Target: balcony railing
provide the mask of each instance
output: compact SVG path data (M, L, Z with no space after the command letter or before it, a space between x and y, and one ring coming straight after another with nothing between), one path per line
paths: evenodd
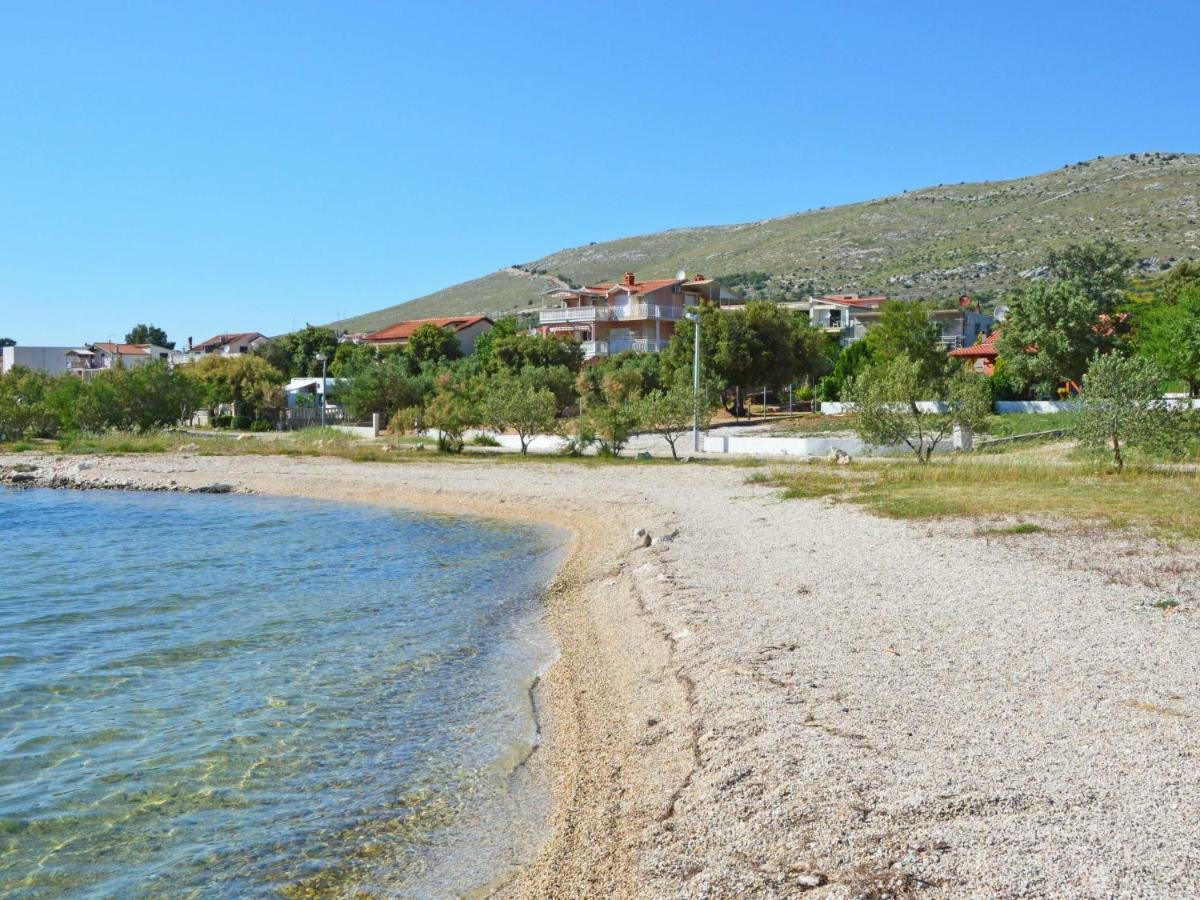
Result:
M550 324L570 322L580 322L585 323L608 319L610 310L606 307L579 307L575 308L567 308L545 309L539 311L539 324Z
M671 305L640 303L632 303L626 306L600 307L583 307L544 309L539 311L539 324L574 323L586 323L598 321L621 321L652 320L680 321L684 318L685 307L681 305Z
M610 355L628 351L637 352L661 352L667 348L670 341L638 338L634 339L599 341L585 341L582 345L585 358Z
M965 338L961 335L942 335L938 341L943 350L949 351L961 348L965 346Z

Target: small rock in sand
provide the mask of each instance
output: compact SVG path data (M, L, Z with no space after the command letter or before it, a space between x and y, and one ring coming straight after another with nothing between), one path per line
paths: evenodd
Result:
M796 876L795 880L798 886L804 889L809 889L819 887L825 884L827 879L823 874L817 873L804 873Z
M221 483L217 483L195 488L194 491L200 493L223 494L229 493L233 491L233 486L228 484Z

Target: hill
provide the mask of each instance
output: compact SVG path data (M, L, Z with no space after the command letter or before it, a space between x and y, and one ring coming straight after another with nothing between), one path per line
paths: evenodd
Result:
M400 319L454 314L519 312L543 305L543 292L557 286L613 280L629 269L644 277L670 277L678 270L720 277L750 296L793 297L832 292L879 292L898 297L936 297L1004 292L1034 277L1050 248L1109 236L1130 246L1146 273L1169 267L1175 259L1200 257L1200 154L1139 153L1075 163L1051 172L1015 180L937 186L868 201L745 224L676 229L564 250L385 309L330 324L353 331L375 329Z

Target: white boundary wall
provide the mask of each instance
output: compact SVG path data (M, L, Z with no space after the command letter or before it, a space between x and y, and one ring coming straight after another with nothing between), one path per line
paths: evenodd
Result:
M1023 413L1036 414L1047 414L1071 411L1078 408L1078 403L1074 401L997 401L994 405L994 411L999 414ZM820 407L821 415L841 415L851 413L855 410L855 404L848 402L840 402L822 401ZM917 404L921 410L927 412L945 412L947 407L943 402L923 401ZM1190 404L1191 408L1200 409L1200 399L1188 399L1169 396L1165 400L1170 406Z
M1077 403L1070 401L1038 401L996 401L995 406L995 412L1000 414L1009 413L1032 413L1045 414L1071 411L1077 408Z

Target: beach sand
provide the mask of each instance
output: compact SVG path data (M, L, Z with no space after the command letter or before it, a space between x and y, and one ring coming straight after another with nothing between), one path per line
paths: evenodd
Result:
M826 501L780 500L778 490L746 483L746 469L695 465L596 466L495 460L366 464L332 458L166 455L72 459L21 454L0 461L35 465L35 481L111 487L193 489L219 482L261 493L377 503L550 522L574 533L572 551L548 595L549 623L562 654L545 678L545 762L551 770L554 834L535 863L496 889L505 897L945 896L1195 896L1200 894L1200 621L1193 602L1168 612L1154 607L1167 582L1188 591L1196 586L1200 553L1115 534L988 537L966 522L907 523L874 518L855 507ZM649 547L633 536L637 527L653 536Z

